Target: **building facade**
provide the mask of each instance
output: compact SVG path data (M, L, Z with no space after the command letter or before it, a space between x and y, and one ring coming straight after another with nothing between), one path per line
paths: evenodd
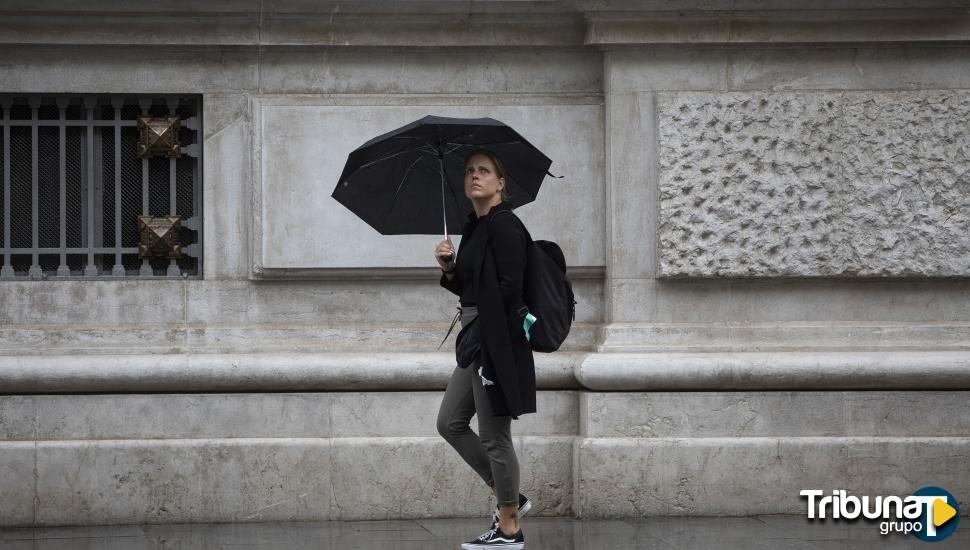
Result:
M246 0L157 3L100 1L64 9L58 1L37 0L0 6L0 104L4 117L4 261L0 284L0 525L442 517L487 514L488 490L435 431L437 406L454 364L451 339L438 349L457 304L437 283L433 236L382 237L329 197L348 153L370 138L427 115L496 118L511 125L554 160L537 201L518 210L535 238L555 239L565 251L578 302L576 323L562 351L536 357L540 412L513 423L525 491L540 515L598 517L804 513L803 489L845 489L857 494L908 494L928 484L970 496L970 127L970 6L960 2L850 1L362 1ZM138 259L139 215L180 217L184 259ZM179 117L178 158L136 156L137 117Z

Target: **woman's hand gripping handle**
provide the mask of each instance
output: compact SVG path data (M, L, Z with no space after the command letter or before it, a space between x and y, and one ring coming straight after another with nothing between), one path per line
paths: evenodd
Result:
M441 269L447 273L453 271L455 267L455 263L454 259L455 255L455 249L450 237L448 237L437 245L435 252L435 257Z

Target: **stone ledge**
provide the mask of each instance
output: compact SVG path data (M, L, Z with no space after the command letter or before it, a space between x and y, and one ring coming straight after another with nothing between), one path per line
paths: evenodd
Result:
M923 321L893 322L888 320L881 322L831 321L706 323L694 322L666 323L632 322L610 323L601 326L602 343L595 350L599 352L643 353L660 352L784 352L814 350L837 351L877 351L889 348L898 350L970 351L970 324L958 322L929 322Z
M340 325L317 323L290 324L284 323L249 324L193 323L155 325L145 324L113 325L105 326L81 324L50 325L34 324L0 325L0 356L72 355L227 354L304 353L360 353L364 350L394 350L398 353L437 353L448 328L454 309L445 323L346 322ZM568 338L560 349L565 352L583 352L592 349L600 324L576 321L573 325ZM440 349L440 353L452 353L460 326L456 326Z
M965 41L970 35L970 19L967 8L927 9L805 9L692 10L673 13L669 11L625 11L603 12L588 15L585 44L601 46L664 44L755 44L928 42Z
M862 389L945 390L970 389L970 351L904 351L887 349L880 351L828 351L675 353L671 352L641 353L590 353L576 369L576 378L584 388L603 391L668 390L750 390L761 389L784 390Z
M454 366L452 353L283 353L212 354L24 355L0 356L0 387L3 393L142 392L302 391L439 390L445 387ZM901 350L888 348L876 351L695 352L611 353L569 352L535 355L539 390L587 389L603 391L672 390L831 390L848 389L953 390L970 389L970 351Z
M315 9L276 11L255 6L231 12L200 9L155 13L114 9L103 11L86 11L51 10L44 13L8 11L0 21L0 44L52 44L181 45L231 47L304 46L346 47L383 46L565 46L581 46L585 27L581 14L549 10L545 13L530 13L531 5L522 10L503 10L498 13L472 13L464 3L459 8L451 2L437 2L439 6L455 6L447 10L428 10L426 5L416 9L399 2L369 2L372 10L361 10L350 3L343 3L330 11ZM488 28L490 32L481 32L479 27Z
M741 3L726 0L711 2L478 1L473 3L446 1L400 2L313 2L241 3L197 2L193 4L166 4L164 8L103 0L65 9L63 3L48 1L9 6L0 20L0 43L158 45L208 45L221 47L314 46L452 46L559 46L694 43L905 42L966 40L970 34L966 8L941 1L913 9L904 2L893 5L876 2L827 3L809 2Z
M2 393L147 392L291 391L376 390L436 390L445 388L455 366L454 353L281 353L255 354L157 354L0 356L0 386ZM541 390L577 388L573 373L585 352L564 352L553 354L536 354L537 386Z

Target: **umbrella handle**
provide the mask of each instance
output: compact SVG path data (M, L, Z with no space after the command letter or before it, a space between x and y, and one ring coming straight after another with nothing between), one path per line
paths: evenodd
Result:
M449 255L442 256L441 258L444 262L449 263L452 261L453 257L450 253ZM446 241L449 240L449 236L447 232L447 226L444 228L446 229L445 234L444 236Z
M445 202L445 174L442 157L440 154L438 158L439 162L439 172L441 181L442 203L442 208L445 240L449 240L447 221ZM453 260L453 256L449 254L441 257L444 262L449 263Z

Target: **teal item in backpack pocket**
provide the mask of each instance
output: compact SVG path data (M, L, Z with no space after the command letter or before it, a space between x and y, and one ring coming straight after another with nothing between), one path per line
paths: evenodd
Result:
M537 318L533 315L531 313L527 313L523 318L523 327L527 341L530 341L530 330L533 324L536 322Z

